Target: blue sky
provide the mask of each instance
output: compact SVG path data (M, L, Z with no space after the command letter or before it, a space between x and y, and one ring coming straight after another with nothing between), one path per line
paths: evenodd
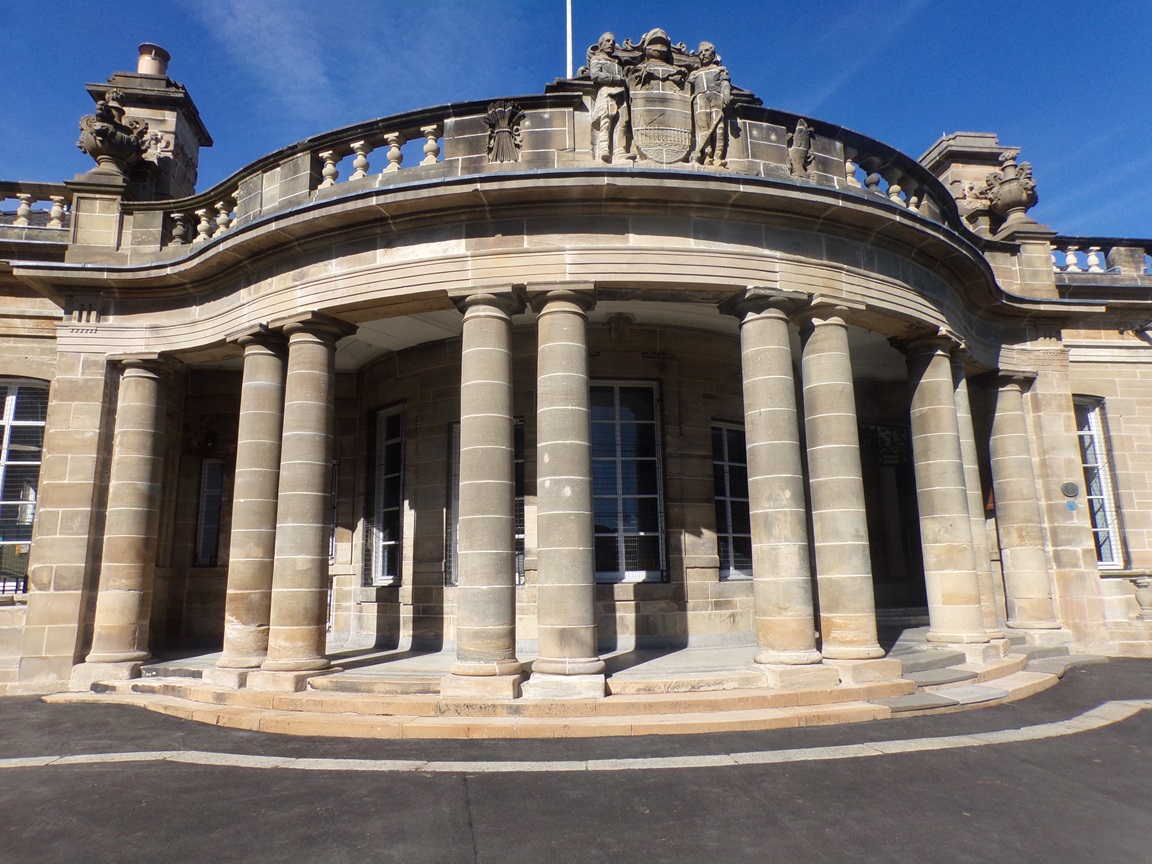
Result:
M766 0L720 3L677 0L573 0L576 66L603 30L636 40L653 25L665 28L675 42L714 41L736 84L756 93L767 105L847 126L919 157L942 133L991 130L1033 164L1041 201L1031 215L1064 233L1152 238L1152 1L1104 0L1091 4L1069 0ZM0 179L61 181L93 164L75 146L78 118L93 108L83 84L135 66L136 45L153 40L172 52L169 76L187 86L217 144L201 159L200 188L206 188L272 149L347 124L422 106L541 92L547 82L565 73L564 0L424 0L401 4L360 0L41 0L0 0L0 53L7 61L0 92Z

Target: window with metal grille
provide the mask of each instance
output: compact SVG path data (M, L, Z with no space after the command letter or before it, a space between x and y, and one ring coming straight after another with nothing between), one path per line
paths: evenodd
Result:
M717 540L720 563L720 577L726 580L752 577L752 544L750 526L750 509L745 435L743 429L727 426L714 426L711 431L713 460L714 494Z
M596 579L602 582L659 581L664 573L663 517L659 443L655 387L647 384L598 382L590 388Z
M1108 443L1107 426L1104 411L1104 400L1096 397L1076 397L1074 401L1085 485L1085 495L1095 543L1098 565L1106 569L1120 569L1123 565L1122 538Z
M373 481L367 528L367 547L370 559L365 583L370 586L383 586L400 584L402 575L403 451L403 408L398 406L378 412L376 416Z
M449 498L446 516L445 582L448 586L458 584L458 528L459 506L459 423L451 425L449 437ZM514 534L515 563L517 584L525 584L525 470L524 425L523 418L514 418L514 467L515 477Z
M27 570L36 505L48 398L48 386L37 382L9 379L0 381L0 435L0 578L0 593L22 593L27 590Z
M198 567L215 567L218 563L218 559L224 480L224 460L217 458L211 458L202 460L196 539L193 566Z

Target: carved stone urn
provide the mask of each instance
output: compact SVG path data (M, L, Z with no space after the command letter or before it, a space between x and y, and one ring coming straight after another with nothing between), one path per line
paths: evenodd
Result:
M93 158L98 165L88 173L112 174L126 178L129 167L140 159L147 148L146 137L149 125L141 120L124 121L124 109L119 102L121 95L118 91L110 90L105 95L105 99L97 103L95 113L84 117L79 122L81 133L77 146Z
M992 212L1008 223L1015 222L1026 218L1025 213L1039 201L1030 163L1024 162L1017 165L1016 158L1018 151L1007 151L999 157L1001 164L1001 170L987 175L987 194Z
M1146 577L1140 577L1132 580L1136 588L1135 593L1135 598L1141 610L1141 617L1147 620L1152 620L1152 578Z

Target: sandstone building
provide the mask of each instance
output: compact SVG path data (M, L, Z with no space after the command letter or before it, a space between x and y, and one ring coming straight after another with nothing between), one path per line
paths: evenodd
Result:
M211 655L203 680L222 688L300 690L354 649L444 650L454 657L438 691L472 698L601 697L613 687L603 656L639 648L749 646L749 667L771 687L837 684L886 654L885 622L925 620L928 643L986 662L1022 645L1152 657L1152 240L1062 236L1027 215L1037 196L1029 165L989 133L948 134L918 160L834 124L770 109L735 84L709 44L691 51L654 29L636 44L602 38L581 73L528 98L445 105L340 128L271 153L207 190L195 192L198 149L213 142L187 91L167 77L167 53L145 44L137 69L87 87L98 107L82 121L81 145L98 164L64 184L0 182L0 391L4 392L0 488L0 686L13 693L48 692L137 676L154 658Z

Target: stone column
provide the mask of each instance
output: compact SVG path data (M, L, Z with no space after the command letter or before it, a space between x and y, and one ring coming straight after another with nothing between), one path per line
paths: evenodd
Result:
M514 421L512 405L511 316L524 307L512 289L463 295L458 302L464 311L461 358L458 559L457 611L456 615L457 659L450 675L443 678L441 692L445 696L511 698L519 695L522 674L515 647L514 456Z
M754 609L758 652L755 662L769 666L812 667L823 659L817 647L807 524L807 514L788 314L807 298L754 287L725 303L720 310L739 317L752 544Z
M153 582L155 574L164 441L165 405L162 391L165 381L162 362L155 356L122 359L119 394L116 412L99 587L95 611L92 646L85 662L73 670L72 689L86 689L99 679L136 677L142 662L149 659L148 640Z
M259 689L299 689L310 674L331 668L325 653L328 583L335 342L355 329L341 320L317 313L306 313L275 324L289 337L285 384L272 591L267 654L260 671L248 676L248 684Z
M987 643L990 636L985 628L972 541L972 525L964 470L950 354L956 343L947 336L932 336L903 344L910 369L912 441L926 585L930 618L929 641L955 643Z
M1009 628L1018 629L1057 629L1061 626L1056 616L1050 585L1048 560L1045 549L1038 494L1023 406L1023 392L1027 380L1023 376L1003 375L997 380L998 388L990 441L991 461L997 528L999 534Z
M598 655L595 616L595 573L586 312L596 300L592 287L556 287L534 289L531 304L537 315L538 339L537 366L537 591L539 655L532 665L532 677L523 687L526 697L595 697L605 695L605 665Z
M283 337L261 329L231 338L244 349L244 367L238 428L223 649L214 669L204 671L207 683L240 685L246 679L247 671L258 668L267 655L275 554L277 505L283 423L285 362Z
M822 304L811 307L802 314L802 379L813 532L815 550L822 654L826 659L855 660L883 657L884 652L878 644L867 525L852 372L844 308Z
M964 350L955 350L951 356L953 381L959 433L972 534L974 561L979 589L983 624L991 638L1003 638L1004 634L1001 626L991 565L991 559L975 435L972 416L969 390L964 365Z

